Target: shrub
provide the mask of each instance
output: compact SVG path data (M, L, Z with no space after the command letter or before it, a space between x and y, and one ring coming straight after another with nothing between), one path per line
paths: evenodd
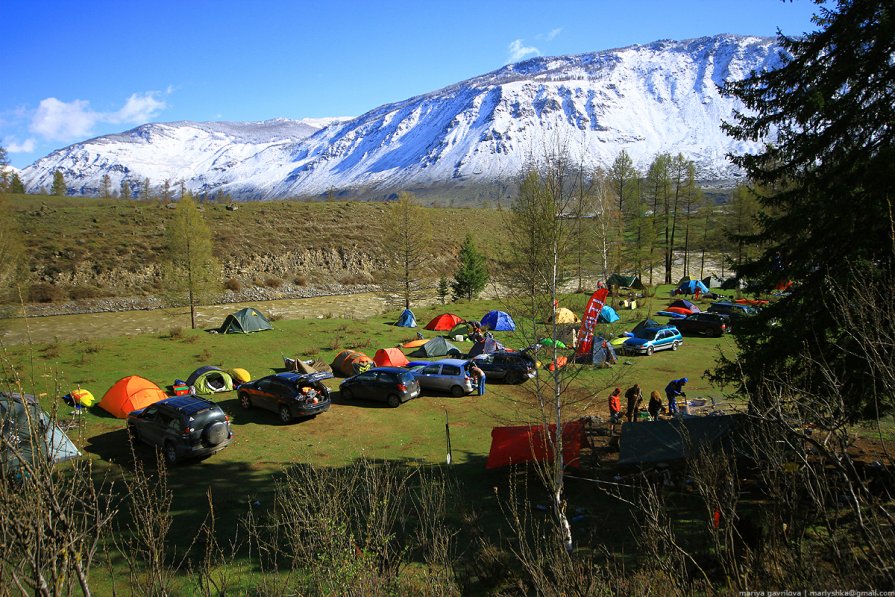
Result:
M281 313L271 313L268 318L271 321L279 321L283 319L284 315Z
M283 281L281 278L274 276L267 276L263 282L263 286L270 288L278 288L283 285Z
M235 278L232 277L224 282L224 288L234 292L238 292L242 290L242 283Z
M69 297L73 300L81 300L101 297L103 294L101 290L95 287L89 286L75 286L68 291Z
M308 282L307 277L303 274L299 274L293 278L293 283L298 286L306 286Z
M182 327L178 326L173 326L175 327L170 328L169 332L168 337L173 340L178 340L184 338L184 331Z
M207 362L211 360L212 354L209 348L205 347L200 354L196 357L198 361L203 362Z
M64 301L67 295L64 290L48 283L36 283L29 288L28 297L29 302L38 303L50 303Z

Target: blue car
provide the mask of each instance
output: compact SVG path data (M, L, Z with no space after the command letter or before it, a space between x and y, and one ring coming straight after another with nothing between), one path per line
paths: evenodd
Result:
M664 326L657 328L645 328L637 331L633 337L628 338L622 346L625 353L632 354L642 354L651 355L656 351L668 349L677 350L683 343L683 338L680 332L674 326Z

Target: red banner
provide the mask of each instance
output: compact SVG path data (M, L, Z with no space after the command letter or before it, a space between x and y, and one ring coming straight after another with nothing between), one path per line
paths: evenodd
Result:
M609 292L608 288L602 288L593 293L585 309L580 330L578 336L578 344L576 353L580 355L590 354L592 349L593 341L593 330L598 320L599 316Z

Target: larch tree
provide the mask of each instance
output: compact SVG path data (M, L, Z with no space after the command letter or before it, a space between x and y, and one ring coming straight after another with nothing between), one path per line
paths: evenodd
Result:
M384 268L380 278L380 285L387 302L407 308L425 294L424 282L430 274L432 227L429 215L425 208L419 205L413 195L407 192L400 192L396 200L389 205L383 222L386 228L381 232Z
M112 197L112 189L111 178L109 174L104 174L101 180L100 191L100 197L106 199Z
M51 194L55 196L65 196L67 192L67 187L63 172L59 170L55 170L53 174L53 179L51 189Z
M166 285L170 292L186 298L190 308L191 328L196 329L196 307L205 299L220 288L220 265L213 253L212 235L209 227L191 196L188 194L178 202L172 218L166 227L167 253L163 271Z
M616 213L620 214L618 238L622 241L618 245L613 268L620 273L626 270L626 248L630 247L633 242L631 231L636 227L631 223L638 206L638 180L639 175L628 153L623 149L615 159L606 174L609 185L615 196L617 204Z

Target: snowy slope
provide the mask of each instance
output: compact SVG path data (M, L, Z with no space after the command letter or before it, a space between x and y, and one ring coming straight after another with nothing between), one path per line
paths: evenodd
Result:
M642 169L660 152L682 153L696 162L701 180L731 179L737 174L724 155L755 149L729 139L719 128L722 121L731 119L738 103L720 95L717 86L755 70L775 68L780 51L773 39L723 35L679 42L668 41L573 56L534 58L418 97L379 107L355 119L316 123L277 120L260 123L182 123L147 125L122 134L103 137L61 149L24 170L23 179L29 188L49 186L53 170L60 168L76 193L93 194L105 172L110 174L116 189L121 178L183 181L194 191L224 190L237 197L258 198L325 194L328 190L393 190L423 186L476 184L515 177L526 162L546 154L546 148L561 145L588 167L607 166L623 148Z

